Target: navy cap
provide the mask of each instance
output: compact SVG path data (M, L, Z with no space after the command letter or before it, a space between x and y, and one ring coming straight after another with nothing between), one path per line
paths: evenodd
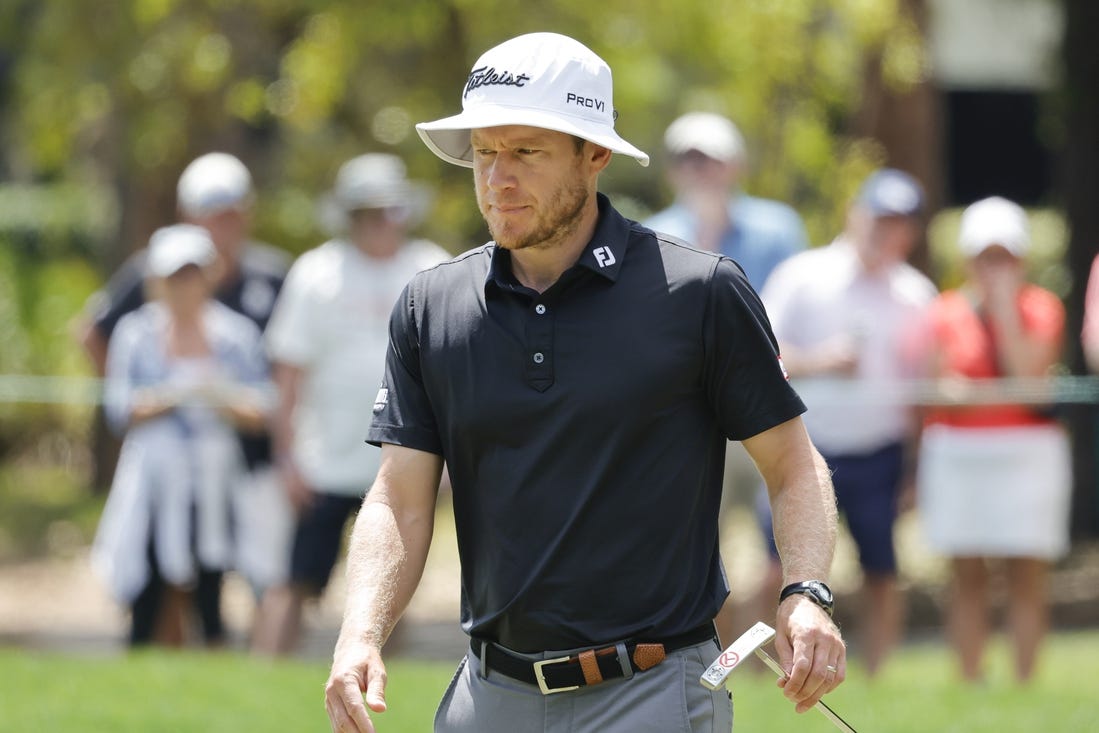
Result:
M869 176L863 184L858 195L857 202L875 216L916 216L922 211L924 199L923 190L919 183L910 175L897 169L886 168L880 169Z

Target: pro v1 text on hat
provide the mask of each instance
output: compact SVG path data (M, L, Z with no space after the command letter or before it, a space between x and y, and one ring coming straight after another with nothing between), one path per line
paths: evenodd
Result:
M463 113L432 122L416 124L417 131L430 149L443 160L465 167L473 167L470 130L507 125L526 125L571 134L616 152L631 156L644 166L649 164L649 156L620 137L614 129L616 114L613 104L611 69L600 57L574 39L554 33L533 33L514 38L487 51L474 64L462 93Z

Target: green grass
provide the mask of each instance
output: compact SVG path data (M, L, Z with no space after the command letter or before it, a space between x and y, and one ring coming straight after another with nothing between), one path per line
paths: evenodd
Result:
M329 731L322 700L327 664L317 662L268 663L233 654L148 652L112 658L77 658L0 649L0 731L16 733L59 730L115 733L157 731L216 733L220 731ZM949 652L941 644L911 645L896 655L879 678L870 683L855 666L845 685L828 697L832 707L862 733L1005 733L1041 731L1072 732L1094 730L1099 707L1099 632L1055 634L1045 650L1041 672L1029 687L1020 687L1012 681L1006 649L1000 640L991 648L988 683L978 688L959 684ZM390 661L389 712L374 718L381 733L412 733L430 730L435 707L451 676L454 664ZM738 733L825 732L836 729L815 710L798 717L767 675L743 670L732 680Z

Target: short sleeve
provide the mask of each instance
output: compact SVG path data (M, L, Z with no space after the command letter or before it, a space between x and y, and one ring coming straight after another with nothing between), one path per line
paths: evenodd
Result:
M130 256L111 278L104 289L97 293L93 319L94 325L104 338L109 340L122 317L140 308L145 302L144 280L145 254L143 250Z
M374 404L372 423L367 436L367 442L376 445L388 443L442 455L442 444L438 431L438 424L424 381L421 366L421 349L417 317L416 286L421 280L417 276L407 285L396 303L391 315L384 377Z
M704 376L707 397L715 407L719 425L729 439L744 440L798 416L805 411L805 406L790 384L781 360L778 347L762 302L741 271L731 260L722 257L717 263L709 287L704 324L705 363Z
M291 268L277 298L271 317L265 330L266 349L270 360L296 366L307 366L317 358L319 350L316 335L319 331L312 325L317 323L315 294L310 275L310 259L306 254Z

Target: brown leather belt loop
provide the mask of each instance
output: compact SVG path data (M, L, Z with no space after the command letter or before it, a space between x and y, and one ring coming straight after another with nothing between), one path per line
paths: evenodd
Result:
M633 661L639 670L644 671L656 666L663 662L666 656L664 645L659 643L640 643L636 645L633 655Z
M583 674L586 685L593 685L598 684L604 681L597 662L595 650L587 650L582 652L578 655L579 661Z

